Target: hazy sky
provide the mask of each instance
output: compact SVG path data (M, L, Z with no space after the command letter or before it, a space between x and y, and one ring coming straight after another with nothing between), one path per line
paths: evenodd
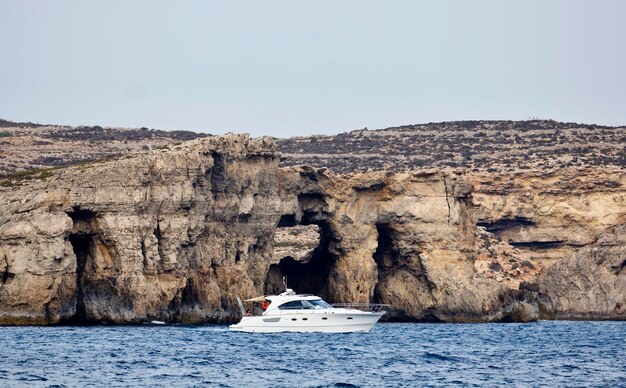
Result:
M626 123L626 1L502 1L294 1L128 1L0 1L0 117L11 120L76 125L85 124L198 130L215 134L231 131L280 136L341 132L366 127L372 129L403 124L466 119L524 119L531 117L614 125Z

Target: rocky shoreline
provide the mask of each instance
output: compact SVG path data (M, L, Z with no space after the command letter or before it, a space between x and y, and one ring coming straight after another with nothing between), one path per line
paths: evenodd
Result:
M411 171L375 171L337 175L326 169L301 166L278 167L281 158L271 138L250 139L246 134L193 140L161 149L141 152L93 164L61 168L17 182L5 180L0 189L0 325L30 325L102 323L131 324L151 320L188 323L231 322L239 318L235 296L248 297L281 290L279 279L286 274L297 291L319 294L333 302L378 302L392 305L389 321L484 322L530 321L540 319L626 319L626 173L621 168L564 168L546 173L528 171L515 173L458 171L447 169L426 169Z

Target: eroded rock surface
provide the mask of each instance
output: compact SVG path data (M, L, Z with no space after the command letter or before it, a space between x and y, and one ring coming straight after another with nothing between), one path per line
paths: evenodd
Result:
M542 283L554 278L544 274L553 263L567 259L582 247L592 243L609 227L625 220L623 174L607 172L593 174L596 180L605 184L573 186L572 181L583 181L592 173L555 175L543 180L532 174L517 176L505 185L490 183L491 192L486 191L483 178L468 174L460 176L451 172L398 173L373 172L338 177L323 169L295 168L282 170L284 216L295 224L317 224L327 237L317 264L306 263L295 269L286 267L280 274L299 280L304 272L319 279L298 291L320 293L330 300L362 302L373 301L392 305L390 319L459 322L484 321L523 321L568 316L561 314L560 305L552 303L555 286L548 293ZM618 288L605 285L623 282L623 273L615 272L614 277L596 275L602 271L602 267L588 261L586 268L607 292L594 297L620 307L625 297ZM574 300L589 291L575 285L556 287ZM590 319L608 317L593 310L591 301L577 317ZM543 236L543 242L561 239L565 242L577 241L566 246L536 243L537 236ZM298 200L289 200L289 193L298 193ZM611 317L625 317L619 308ZM517 187L521 182L531 182L533 186ZM491 180L509 179L491 175ZM501 200L489 200L489 194Z
M0 222L0 256L3 276L0 291L0 323L19 324L25 323L40 324L63 322L104 322L131 323L149 319L188 322L233 320L235 295L250 296L262 289L272 254L273 227L280 217L280 202L277 197L277 158L270 139L251 140L242 134L220 138L199 139L171 151L156 151L135 158L118 160L86 167L58 170L52 177L28 185L3 189Z
M552 305L545 317L560 319L626 319L626 223L607 229L591 244L582 248L573 255L557 262L546 270L537 280L541 292L547 296Z
M525 321L543 318L592 319L625 319L624 225L626 221L625 173L620 169L565 169L547 174L532 172L505 174L434 169L409 172L372 172L337 175L325 169L298 166L281 168L271 138L251 139L244 134L194 140L165 150L157 150L102 163L62 169L0 189L0 324L47 324L63 322L99 322L134 323L154 319L176 322L224 322L238 319L236 296L251 297L266 292L281 292L283 275L297 291L319 294L332 302L377 302L391 305L389 319L450 322Z
M622 169L588 168L586 169L567 169L549 173L538 171L513 174L472 174L473 195L476 211L477 222L505 242L515 247L526 257L548 265L572 255L580 248L593 243L601 233L611 227L626 221L626 174Z

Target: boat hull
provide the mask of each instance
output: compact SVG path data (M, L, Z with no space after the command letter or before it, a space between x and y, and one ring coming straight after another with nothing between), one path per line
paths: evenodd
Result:
M229 326L229 330L256 333L297 332L345 333L358 332L367 332L376 324L384 312L373 313L357 311L342 313L338 312L318 314L320 313L299 313L283 314L275 316L264 316L244 317L239 323Z

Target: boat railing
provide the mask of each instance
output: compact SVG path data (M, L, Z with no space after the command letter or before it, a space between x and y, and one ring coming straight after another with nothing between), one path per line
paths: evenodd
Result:
M337 308L354 309L369 312L376 312L374 313L385 311L383 310L388 310L389 306L388 304L361 303L335 303L331 305L333 308Z

